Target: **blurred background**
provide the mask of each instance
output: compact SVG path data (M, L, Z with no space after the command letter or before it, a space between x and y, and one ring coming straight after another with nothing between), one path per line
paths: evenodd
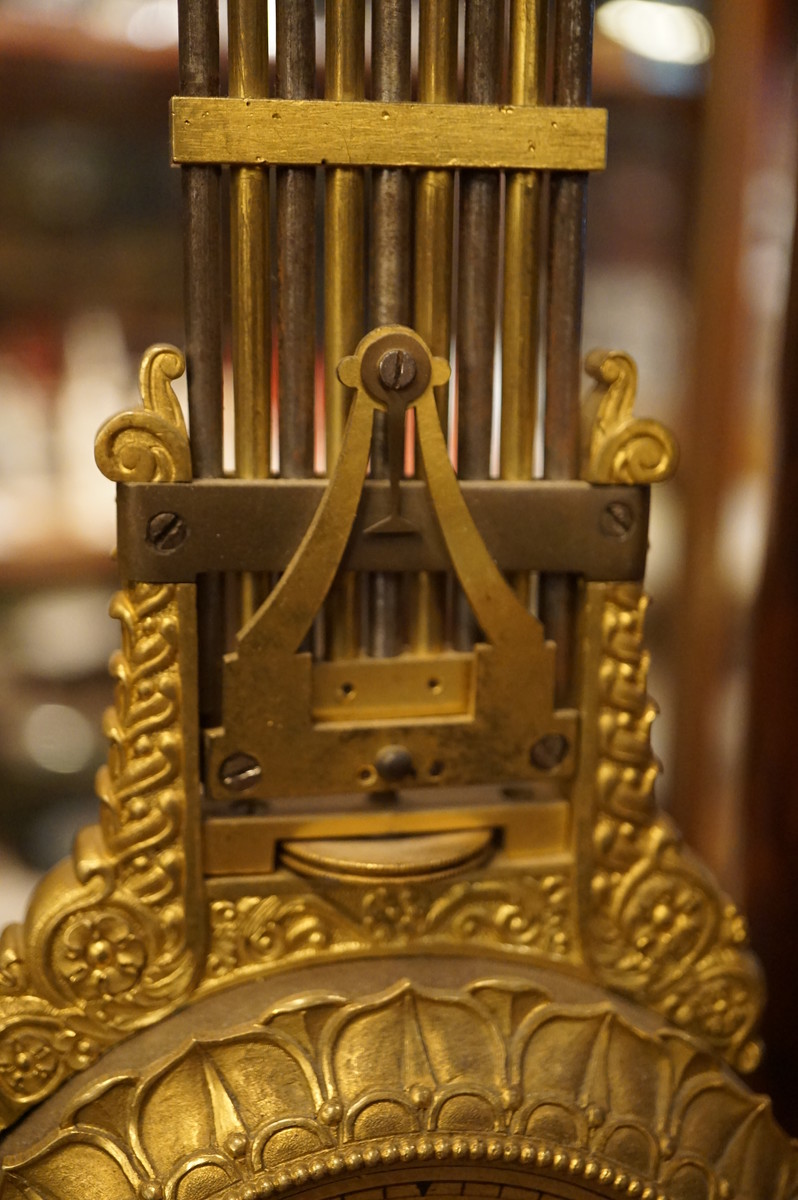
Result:
M691 0L690 4L652 0L606 0L597 7L593 102L609 108L609 170L590 183L584 342L632 352L640 368L639 412L670 424L684 448L678 479L656 491L648 587L654 597L648 633L654 657L650 688L664 710L653 735L665 768L659 793L690 841L738 899L768 867L752 868L746 831L752 800L750 757L752 631L765 555L783 419L780 371L795 204L796 98L794 94L797 10L792 0ZM175 0L0 0L0 615L0 920L17 919L37 874L68 852L75 827L94 819L93 775L105 752L99 719L111 696L105 663L119 636L106 611L113 583L114 491L93 466L93 437L103 419L137 401L136 374L141 352L153 341L183 342L179 175L169 167L167 101L177 86L177 21Z

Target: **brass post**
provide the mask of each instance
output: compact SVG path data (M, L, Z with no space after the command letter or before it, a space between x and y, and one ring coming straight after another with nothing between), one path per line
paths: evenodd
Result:
M537 408L537 386L539 345L538 322L540 271L540 181L535 172L511 172L506 177L505 227L502 326L502 391L500 461L501 479L524 480L531 478ZM534 105L539 103L544 42L542 17L542 0L512 0L510 18L509 100L512 105ZM529 603L530 575L525 573L515 579L516 590L524 603Z
M269 191L268 173L261 167L231 167L230 186L232 323L232 351L235 397L235 439L236 473L244 479L265 478L269 475L270 443L270 384L271 362ZM229 0L229 95L253 98L268 95L268 43L267 6L256 0ZM262 597L255 577L248 573L241 579L241 614L244 622L251 616Z
M578 476L580 448L580 368L587 178L585 172L552 172L550 197L544 471L546 479L566 479ZM555 9L554 48L554 105L575 106L589 104L594 0L560 0ZM574 579L563 576L548 576L541 583L541 611L547 635L557 643L556 693L559 703L568 699L572 674L575 598Z
M372 239L370 259L370 325L409 324L411 285L411 180L408 172L397 169L376 169L372 177ZM372 62L373 96L374 101L399 102L411 100L411 72L410 49L411 11L410 0L375 0L372 19ZM373 655L383 657L398 654L401 648L399 625L399 596L400 576L380 571L371 578L370 615L370 650ZM385 414L377 413L375 419L371 461L373 477L388 477L387 423Z
M415 203L416 207L414 303L414 327L436 355L450 358L453 248L454 177L452 171L428 170L417 174ZM423 103L452 103L457 95L458 0L420 0L418 98ZM446 577L423 574L414 582L408 604L409 620L408 640L415 653L440 649L443 641ZM436 388L436 401L444 432L448 429L448 384Z
M352 168L335 168L327 172L325 183L325 395L326 459L328 472L339 454L351 393L337 378L336 365L345 356L353 353L364 330L363 261L364 191L362 171ZM364 98L365 22L365 0L326 0L325 97L330 100L356 100ZM357 579L351 575L343 576L332 590L327 603L327 654L333 658L349 657L359 652L359 592Z
M193 474L198 478L219 477L222 473L222 413L223 407L221 281L221 245L220 168L214 164L182 167L185 340ZM219 38L218 9L214 0L180 0L178 7L180 95L190 96L219 95ZM201 724L215 724L219 719L223 644L222 587L219 575L205 575L197 581L197 613L199 656L199 707Z
M458 475L464 479L485 479L489 477L499 261L500 179L496 172L474 171L461 172L458 268L457 353L458 421L457 451ZM504 0L469 0L466 6L465 48L465 102L484 105L498 102L501 80L504 21ZM474 643L475 627L464 595L458 591L454 641L459 649L467 649Z

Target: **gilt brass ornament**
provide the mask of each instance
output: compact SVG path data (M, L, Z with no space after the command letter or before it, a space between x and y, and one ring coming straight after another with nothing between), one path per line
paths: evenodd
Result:
M72 1200L83 1185L99 1200L122 1197L164 1200L316 1195L373 1196L375 1189L402 1196L470 1195L561 1198L626 1196L635 1200L691 1200L696 1196L746 1196L753 1180L771 1200L791 1200L798 1185L798 1163L766 1106L713 1068L712 1059L679 1033L648 1026L634 1010L622 1013L606 1002L581 1003L551 996L547 980L528 977L476 978L453 990L403 980L379 992L289 995L254 1019L219 1036L191 1038L147 1068L130 1067L73 1096L53 1137L6 1156L1 1193L4 1200L44 1196Z

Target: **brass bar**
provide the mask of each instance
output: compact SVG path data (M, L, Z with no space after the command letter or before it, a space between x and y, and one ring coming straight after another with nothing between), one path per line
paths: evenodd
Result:
M328 474L339 453L351 394L338 380L335 368L343 356L353 353L365 328L363 281L364 180L360 169L335 167L327 172L325 183L325 396L326 461ZM365 0L326 0L325 97L328 101L353 101L364 99L365 30ZM354 576L343 576L332 590L326 605L326 651L329 658L356 656L360 647L359 586Z
M315 515L328 482L315 478L300 480L210 480L185 484L120 485L118 493L118 560L124 576L158 582L191 582L201 571L285 570ZM580 573L589 580L640 580L647 546L648 490L628 485L593 485L580 480L555 482L532 480L523 482L463 481L461 488L470 514L496 565L503 571L540 570ZM402 511L420 532L416 538L377 538L365 532L387 511L389 480L367 480L343 561L347 570L425 572L445 570L449 562L445 541L422 480L406 480L401 483ZM145 538L152 517L164 511L175 512L187 536L166 555ZM622 538L611 515L621 504L627 515Z
M392 167L375 171L372 178L372 206L369 313L369 326L410 323L411 301L411 180L407 172ZM408 103L411 98L411 0L375 0L372 11L372 84L374 101ZM399 607L399 574L379 572L370 578L370 654L379 657L392 656L400 652ZM378 412L375 416L371 461L372 477L387 478L389 471L386 414Z
M196 478L208 478L222 475L222 422L223 398L222 351L222 308L220 167L213 165L183 167L182 178L185 342L193 472ZM180 0L178 7L179 29L179 85L182 96L217 96L219 88L219 37L218 8L214 0ZM218 576L204 576L197 581L197 620L200 722L204 725L216 724L220 716L223 642L223 611L221 581Z
M544 472L547 479L568 479L578 474L580 449L580 370L587 179L587 174L574 172L552 174L550 195ZM594 0L560 0L555 11L554 48L554 102L558 104L580 106L589 103ZM541 612L547 635L557 643L556 691L558 702L565 702L571 686L574 630L575 582L571 578L549 578L542 581Z
M315 169L291 167L277 170L278 369L280 468L281 477L292 479L312 476L314 459L315 353L316 342L315 257ZM276 42L276 89L279 97L291 100L313 97L315 86L315 0L294 0L277 5Z
M177 97L172 100L172 158L177 163L212 162L257 165L375 166L451 169L602 169L605 164L606 113L601 109L552 107L535 111L487 102L476 110L450 103L326 102L318 100L287 101L275 99L246 102L225 97L204 103Z
M457 446L458 475L464 480L489 477L499 261L500 177L496 172L470 171L461 173L458 267L457 350L458 421ZM504 0L468 0L466 7L465 46L465 99L468 104L485 105L498 103L501 78L504 25ZM464 596L458 591L455 630L455 647L465 649L474 642L475 628Z
M533 855L537 862L545 862L553 873L566 869L570 816L568 804L549 795L537 798L532 806L514 801L508 804L501 790L483 787L464 805L459 790L437 788L425 807L407 802L407 794L398 793L398 803L381 811L381 835L394 837L457 830L502 830L502 852L511 859ZM256 814L245 817L211 817L204 823L203 868L211 890L219 877L228 877L222 896L230 896L230 877L249 875L249 881L278 866L282 844L293 839L329 839L373 836L373 799L349 796L336 812L315 810L312 797L300 809L267 816Z
M532 473L537 404L539 335L538 324L540 269L540 176L533 173L508 172L506 180L504 261L502 320L502 395L500 449L500 476L506 480L528 480ZM544 43L541 0L511 0L510 25L510 104L538 105L540 98ZM522 602L529 604L531 579L527 573L515 578L514 584Z
M415 225L414 327L436 355L450 358L453 256L454 176L451 170L428 170L419 173L416 180ZM457 99L457 62L458 0L421 0L419 26L419 101L439 108ZM447 581L445 575L434 576L422 572L413 582L408 603L408 642L415 652L430 652L440 649L444 640ZM444 433L448 428L449 387L445 385L436 389L436 402Z
M232 354L235 407L235 452L236 472L242 479L266 478L270 470L270 386L271 358L269 207L269 176L262 167L233 166L230 173L230 210L232 319ZM265 96L268 91L268 41L267 6L256 0L229 0L229 93L237 98ZM261 600L264 584L248 574L241 579L241 620L247 621Z

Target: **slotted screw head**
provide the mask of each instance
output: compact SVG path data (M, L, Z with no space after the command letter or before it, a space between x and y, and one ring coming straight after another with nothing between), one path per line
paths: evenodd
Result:
M621 539L627 536L631 531L635 522L634 514L630 506L623 501L614 501L606 505L600 517L600 526L602 533L606 536Z
M188 529L184 518L173 512L162 512L152 515L147 524L146 539L156 550L162 553L169 553L180 547L186 539Z
M236 752L225 759L219 769L219 779L224 786L234 791L242 791L247 789L259 780L262 774L262 769L257 759L252 755L242 752Z
M388 350L380 359L378 368L381 382L387 388L391 390L400 390L410 385L416 377L417 365L413 356L405 349Z
M536 741L530 752L530 760L532 765L542 770L552 770L562 762L569 750L569 741L565 736L559 733L548 733Z

